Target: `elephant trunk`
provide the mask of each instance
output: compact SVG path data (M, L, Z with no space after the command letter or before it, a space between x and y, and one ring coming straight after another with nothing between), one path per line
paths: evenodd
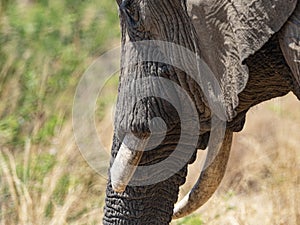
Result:
M128 224L132 225L141 224L165 225L169 224L172 218L173 208L178 196L180 186L185 182L185 178L187 174L187 165L170 177L160 182L151 184L142 184L155 179L156 173L160 173L169 168L161 168L162 171L149 172L141 177L136 177L136 174L134 174L131 181L135 181L135 183L129 183L122 193L115 191L112 184L112 177L109 179L106 192L106 202L104 212L103 225ZM164 143L153 150L149 151L144 151L143 155L138 166L149 166L165 159L171 154L170 149L173 149L177 146L171 138L167 138ZM122 144L115 135L112 150L113 157L119 154L119 150ZM178 157L177 161L183 160ZM165 166L171 168L170 164ZM111 166L114 163L112 159ZM157 152L161 152L158 155ZM172 162L176 164L177 162Z
M165 225L169 224L172 218L173 207L178 197L179 187L184 181L184 172L182 172L167 180L155 185L135 187L127 186L126 190L121 194L113 191L111 184L108 184L105 210L105 214L103 220L103 225L121 225L125 224L136 225L144 224L159 225ZM181 183L177 183L180 179Z
M106 202L103 221L103 225L116 224L160 224L169 224L172 218L174 205L177 200L180 185L184 184L187 173L187 165L194 159L199 135L209 131L210 127L211 110L210 110L197 80L188 75L197 70L198 63L193 63L200 54L197 44L196 34L186 10L185 1L135 1L119 0L122 35L122 53L120 82L115 121L115 135L113 143L110 176L107 187ZM177 44L195 54L189 55L181 48L176 51L170 51L167 42ZM166 42L162 46L157 44L151 45L150 40L160 40ZM137 139L133 147L127 144L134 135ZM139 41L147 41L141 47ZM203 124L200 131L199 119Z

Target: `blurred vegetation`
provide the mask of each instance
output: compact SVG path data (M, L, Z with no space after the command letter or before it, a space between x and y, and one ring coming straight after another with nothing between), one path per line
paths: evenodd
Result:
M97 224L100 220L99 212L102 208L103 200L104 186L96 175L84 162L77 150L73 138L71 120L72 104L76 86L82 74L92 61L119 43L119 23L115 1L105 0L50 0L1 0L0 7L0 140L0 224ZM115 99L110 96L100 101L98 113L100 118L105 108ZM117 79L109 86L115 91L117 84Z
M201 225L203 224L202 220L201 220L199 215L191 215L193 216L189 216L178 221L180 222L176 223L178 225Z
M82 0L62 1L55 0L51 1L42 0L24 4L19 1L3 1L1 6L0 31L0 94L1 98L0 107L0 145L22 146L28 136L35 143L48 142L50 137L55 134L57 127L60 127L71 112L72 99L75 86L83 72L92 60L111 47L109 43L118 38L119 31L117 11L114 1L86 1Z

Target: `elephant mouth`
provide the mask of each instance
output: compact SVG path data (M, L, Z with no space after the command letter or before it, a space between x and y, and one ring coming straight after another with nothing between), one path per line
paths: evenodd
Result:
M220 140L215 140L213 145L209 147L207 159L204 167L207 167L200 174L195 185L187 195L175 206L173 214L173 219L177 219L185 216L193 212L203 205L213 194L221 182L224 175L229 157L232 140L232 132L228 130L225 133L224 139ZM125 137L111 168L111 181L113 190L118 193L123 193L140 163L147 144L150 139L139 139L130 134L125 136Z

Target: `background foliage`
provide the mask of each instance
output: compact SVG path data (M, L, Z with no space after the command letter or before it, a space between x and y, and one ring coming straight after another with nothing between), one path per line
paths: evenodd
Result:
M72 103L76 85L84 71L92 61L106 51L117 45L119 41L119 30L117 8L114 1L104 0L50 0L11 0L1 1L0 16L0 128L0 218L1 224L99 224L102 207L105 180L98 177L87 166L79 154L74 143L70 118L72 107ZM104 108L108 103L101 101L99 114L103 114ZM114 89L117 85L117 80L112 85Z
M1 100L0 107L1 123L0 144L20 145L24 145L24 140L29 137L36 143L49 141L49 137L54 135L56 127L62 124L69 115L72 104L72 95L75 85L85 69L94 58L100 55L106 50L110 49L112 41L117 39L119 35L118 19L116 7L113 1L91 1L75 0L69 1L48 1L44 0L23 3L16 1L2 2L1 13L0 48L0 88Z

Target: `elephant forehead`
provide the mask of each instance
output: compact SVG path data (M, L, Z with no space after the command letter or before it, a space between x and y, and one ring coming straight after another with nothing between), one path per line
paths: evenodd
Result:
M245 87L249 76L248 69L243 62L251 55L260 49L270 38L274 33L278 32L293 12L298 0L209 0L187 0L188 11L191 17L197 33L202 56L213 72L223 88L227 112L231 118L235 116L235 109L238 105L238 95Z

